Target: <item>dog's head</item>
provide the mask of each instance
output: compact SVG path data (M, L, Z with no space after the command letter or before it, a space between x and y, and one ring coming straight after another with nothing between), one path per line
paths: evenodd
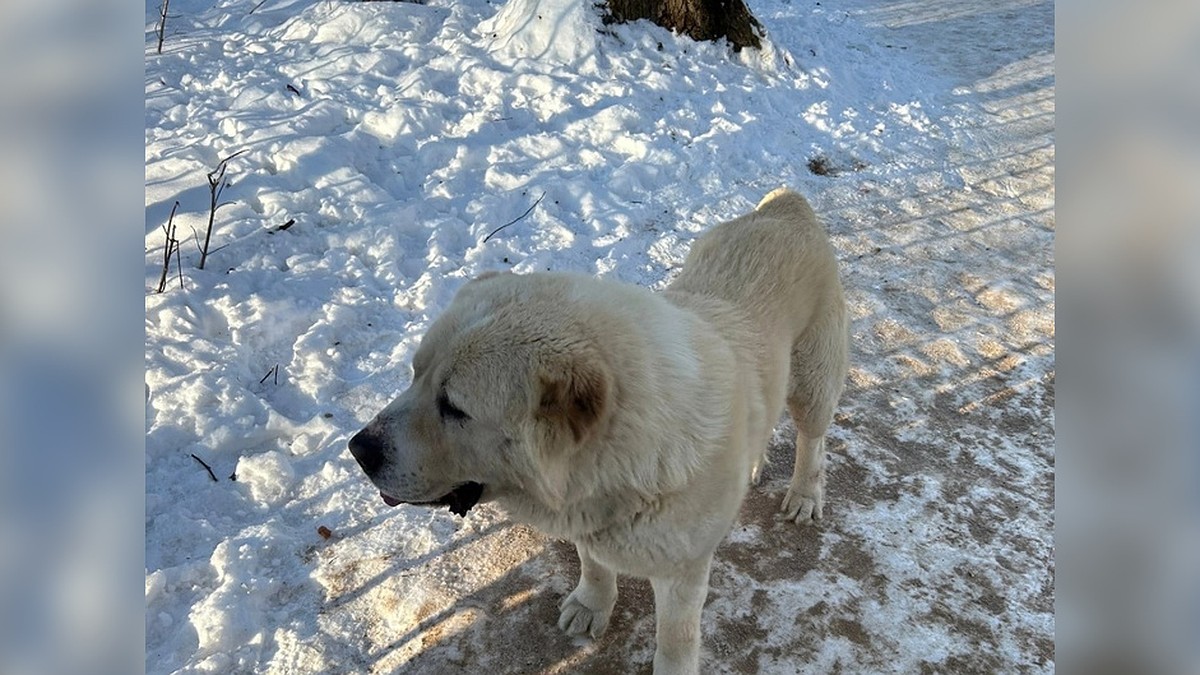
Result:
M424 337L414 357L412 384L348 442L350 451L389 505L401 503L441 504L462 515L480 500L518 492L555 511L567 502L573 462L579 452L603 432L613 411L614 382L596 334L587 327L594 319L570 289L580 280L567 275L491 275L468 282Z

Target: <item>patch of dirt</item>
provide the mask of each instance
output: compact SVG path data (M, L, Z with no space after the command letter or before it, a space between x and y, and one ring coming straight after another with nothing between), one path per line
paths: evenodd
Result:
M837 162L824 155L816 155L808 160L807 165L808 170L814 175L834 177L846 172L857 172L867 168L867 164L858 159L853 159L842 162Z

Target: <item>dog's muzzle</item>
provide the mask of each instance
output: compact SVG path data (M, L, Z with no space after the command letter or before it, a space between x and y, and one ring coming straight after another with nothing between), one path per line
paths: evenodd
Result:
M407 501L399 499L381 491L380 496L388 506L396 506L402 503L429 506L448 506L451 512L464 517L469 510L477 504L482 495L484 485L469 480L456 486L448 493L433 501ZM374 431L368 426L352 437L348 444L351 453L368 477L374 479L385 463L387 442L385 438Z

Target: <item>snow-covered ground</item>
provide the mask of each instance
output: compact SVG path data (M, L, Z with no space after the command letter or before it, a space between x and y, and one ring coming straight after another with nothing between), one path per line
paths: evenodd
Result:
M146 670L151 673L539 672L647 672L653 646L653 612L648 583L625 578L610 631L597 643L572 643L554 628L558 602L576 580L573 551L482 506L463 520L443 510L384 506L345 449L346 439L409 383L409 360L424 331L465 280L487 269L584 271L658 288L670 281L695 237L709 225L740 214L781 183L805 192L826 223L840 259L853 319L853 368L831 438L826 523L801 530L773 516L790 470L790 435L781 423L766 474L718 555L704 616L706 672L1042 672L1054 669L1054 56L1053 3L1033 0L750 0L769 37L762 53L691 42L647 23L603 27L590 2L575 0L430 0L424 3L312 0L173 0L163 54L154 53L158 1L146 4ZM206 174L234 153L203 272L192 232L203 234L210 204ZM157 295L167 217L176 201L183 274Z

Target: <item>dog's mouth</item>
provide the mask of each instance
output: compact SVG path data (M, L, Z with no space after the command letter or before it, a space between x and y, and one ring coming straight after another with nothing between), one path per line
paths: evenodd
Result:
M453 488L450 492L436 500L415 502L406 502L390 496L382 492L380 494L384 502L389 506L396 506L402 503L425 506L448 506L451 512L460 516L465 516L469 510L477 504L482 495L484 485L470 480Z

